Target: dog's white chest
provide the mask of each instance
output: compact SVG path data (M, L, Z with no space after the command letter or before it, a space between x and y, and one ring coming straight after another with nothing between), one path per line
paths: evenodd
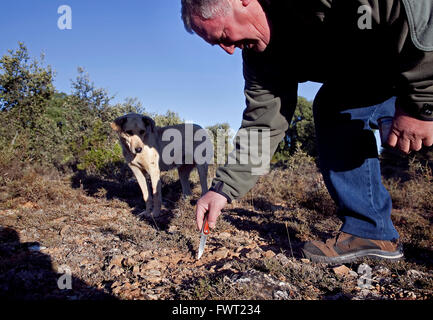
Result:
M134 159L130 163L148 172L159 168L159 155L156 149L145 145L141 153L135 155Z

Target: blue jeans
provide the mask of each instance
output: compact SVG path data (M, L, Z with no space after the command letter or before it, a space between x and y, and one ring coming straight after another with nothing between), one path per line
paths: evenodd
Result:
M377 121L382 117L395 115L395 97L373 106L349 107L343 102L333 100L334 95L328 93L322 88L319 92L314 102L314 114L319 157L319 165L329 192L336 203L338 208L338 215L343 221L341 231L360 237L377 240L391 240L400 238L394 227L391 218L392 200L382 182L376 137L372 129L377 129Z

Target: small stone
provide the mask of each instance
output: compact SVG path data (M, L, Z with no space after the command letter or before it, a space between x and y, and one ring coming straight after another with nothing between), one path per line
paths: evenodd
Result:
M219 267L218 271L231 270L232 272L233 268L232 270L232 264L229 262L225 264L220 268Z
M114 295L115 294L117 295L122 291L122 287L120 286L115 287L112 291Z
M223 232L221 233L217 236L221 239L225 240L230 238L233 236L229 233L227 232Z
M162 276L160 275L162 274L161 271L153 269L152 270L148 270L146 273L151 276L156 277Z
M265 252L264 255L266 258L270 258L269 259L274 257L275 255L275 253L271 250L269 250Z
M124 261L126 262L124 262L126 266L130 266L131 267L136 265L137 263L137 262L134 258L130 257L129 257Z
M156 259L153 259L142 266L142 269L144 270L157 269L161 269L165 267Z
M234 259L235 257L239 258L241 254L240 252L233 252L232 250L231 255Z
M229 254L229 250L226 248L221 248L213 252L213 254L214 258L218 260L224 259L227 258L228 254Z
M377 274L384 276L388 276L390 274L390 270L388 268L381 266L376 270L375 270Z
M339 276L344 276L348 275L351 270L347 267L343 265L336 267L333 268L334 273Z
M134 299L138 298L141 294L141 289L137 289L130 291L130 294L133 299Z
M167 264L178 264L179 262L180 261L185 258L185 255L177 253L172 253L174 252L170 253L170 254L159 258L160 260L160 262Z
M423 276L423 273L419 271L412 269L408 271L407 274L407 275L411 277L418 278Z
M37 208L37 204L32 202L27 202L19 207L22 207L20 208L29 209L33 209Z
M135 265L133 268L133 274L136 275L140 275L141 271L140 272L140 267L139 265Z
M141 258L145 259L151 255L152 255L152 251L151 250L148 250L140 252L140 256Z
M125 254L125 256L129 257L137 255L138 253L137 251L131 248L131 249L128 250Z
M245 255L247 256L245 257L252 259L257 259L261 258L262 255L260 251L256 249L252 251L251 251Z
M117 255L113 256L113 257L110 262L110 266L111 265L119 267L122 267L122 263L125 258L123 255Z
M0 201L6 201L10 196L10 194L6 192L0 192ZM1 215L1 210L0 213Z
M290 263L290 261L284 254L280 253L278 254L274 257L277 261L278 261L284 266L285 266Z
M87 259L84 259L80 261L79 264L80 267L89 265L90 263L91 262Z
M72 227L69 225L64 226L60 231L59 233L62 237L66 237L65 236L70 229L71 231Z
M240 247L236 248L235 252L238 253L239 253L243 250L246 249L242 246L238 246Z
M67 217L65 216L57 218L53 220L52 219L52 223L59 224L57 223L61 223L67 220Z
M167 231L172 234L178 231L178 230L177 226L170 226Z
M287 291L283 291L279 290L278 291L274 291L273 296L274 299L279 300L287 300L289 299L289 295Z
M310 260L305 258L303 258L300 260L302 263L309 264L310 262Z
M352 270L350 270L348 275L352 277L358 278L357 277L359 276L358 273Z
M162 281L161 272L158 270L150 270L146 272L146 276L144 278L148 281L154 283L159 283Z
M115 276L119 276L124 273L124 270L121 268L117 266L113 266L115 267L110 270L111 275Z

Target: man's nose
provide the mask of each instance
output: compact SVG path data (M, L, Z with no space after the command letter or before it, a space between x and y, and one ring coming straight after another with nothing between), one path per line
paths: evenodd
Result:
M142 148L138 147L139 148L135 148L136 153L141 153L142 152Z
M227 46L223 44L220 43L219 46L225 51L229 54L232 55L235 51L236 48L235 45Z

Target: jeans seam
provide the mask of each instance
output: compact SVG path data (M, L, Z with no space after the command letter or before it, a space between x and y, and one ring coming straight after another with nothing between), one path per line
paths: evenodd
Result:
M368 176L369 178L368 183L369 195L371 206L377 218L378 217L379 222L378 220L379 225L378 227L380 231L380 233L383 233L384 229L384 222L382 217L378 212L375 206L373 197L371 175L371 161L374 161L371 159L367 159L368 169Z
M381 106L381 104L379 105L377 105L374 107L374 111L373 111L368 119L368 123L367 123L370 129L370 130L374 130L371 127L372 119L374 119L377 112L379 108L379 106Z

